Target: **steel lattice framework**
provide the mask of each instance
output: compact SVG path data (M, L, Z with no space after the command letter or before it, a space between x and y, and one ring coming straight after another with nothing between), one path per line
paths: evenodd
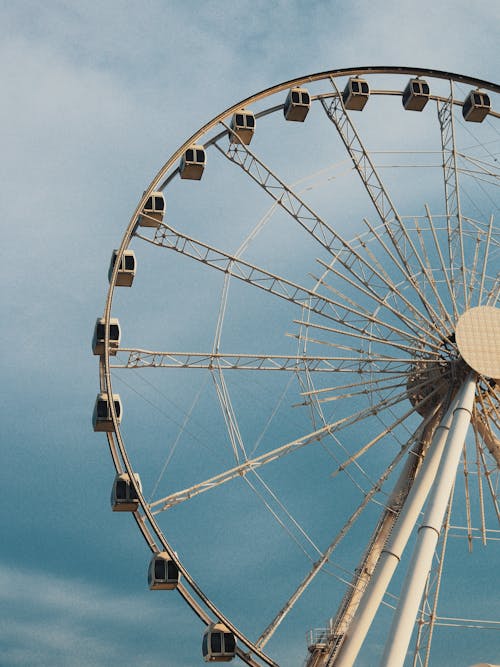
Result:
M500 401L498 380L464 360L454 332L461 317L474 308L497 312L500 293L500 232L497 220L499 175L488 137L464 147L456 120L463 104L456 89L482 89L497 102L500 86L471 77L435 70L399 67L364 67L329 71L297 78L267 89L228 108L197 131L163 165L141 197L118 248L104 310L104 350L99 363L100 392L107 396L112 427L106 434L116 473L127 473L140 504L133 516L152 553L166 552L182 574L177 590L205 625L220 621L237 638L236 657L248 666L279 665L265 648L320 575L330 571L337 550L377 504L381 509L356 563L343 575L346 591L331 608L328 628L311 633L306 667L352 666L376 610L387 596L387 587L410 533L426 501L447 509L432 514L438 533L444 524L436 571L422 573L427 579L422 606L413 612L420 617L412 666L430 664L430 641L439 622L437 597L443 576L445 547L453 530L450 495L459 456L465 477L466 530L470 547L475 534L485 543L497 537L486 516L500 517L497 482L500 463ZM242 629L202 587L160 523L161 517L228 488L238 481L264 505L267 513L291 536L310 561L301 576L288 587L287 597L257 631ZM142 467L126 446L113 397L115 380L155 368L164 373L211 377L224 428L212 445L217 453L228 444L232 458L201 479L187 475L188 484L178 491L158 492L158 486L195 409L186 410L182 427L148 496L133 476ZM223 285L214 302L213 343L194 350L111 345L110 328L122 258L132 246L201 270L220 277ZM387 186L383 153L368 149L367 128L359 126L341 89L349 77L370 82L370 97L389 102L404 95L403 81L409 77L434 81L429 97L438 143L439 164L425 165L426 173L436 168L443 205L423 200L420 214L403 215L398 183ZM296 184L286 159L279 159L277 168L266 165L277 149L272 129L266 135L271 148L246 144L230 123L234 113L251 108L260 125L271 124L283 108L282 93L310 86L311 110L321 128L321 141L339 140L356 188L352 210L357 214L361 193L367 195L365 213L347 226L330 202ZM215 241L199 240L165 218L143 227L139 221L152 194L179 195L179 160L190 147L201 144L218 169L270 201L271 209L244 238L238 250L225 250ZM320 547L263 475L276 466L317 451L335 462L333 476L345 478L354 488L350 509ZM245 432L247 417L230 382L241 377L297 379L298 393L290 408L302 405L311 426L290 437L272 432L271 443L263 454L255 452L285 401L288 383L251 451ZM229 291L237 288L250 295L248 309L260 307L264 313L257 331L263 342L278 317L262 303L288 308L287 346L279 353L248 348L228 350L223 344L223 332L244 334L244 308L230 302ZM304 272L300 253L288 262L288 275L271 268L273 256L267 245L261 248L262 261L243 259L273 215L293 223L294 233L278 239L280 258L292 244L296 232L304 235ZM493 104L477 135L500 117ZM378 468L373 452L397 446ZM395 667L394 648L387 645L382 664ZM500 621L477 621L477 625L500 628ZM182 273L177 289L191 287ZM394 627L405 604L401 594ZM473 512L479 513L479 528L473 526ZM292 409L283 425L292 425ZM404 584L411 591L418 584L409 581ZM178 216L190 208L174 208ZM373 591L385 577L385 587Z

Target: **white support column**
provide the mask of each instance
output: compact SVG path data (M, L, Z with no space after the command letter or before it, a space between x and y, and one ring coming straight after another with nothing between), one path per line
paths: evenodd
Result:
M380 555L376 568L363 596L335 662L335 667L352 667L379 607L413 529L418 519L421 510L436 476L437 470L452 421L454 410L457 404L458 397L451 405L435 432L423 463L385 546Z
M475 392L475 376L471 373L464 383L458 395L458 402L453 411L453 418L437 474L436 481L431 492L423 521L418 534L416 545L388 636L380 667L403 667L418 610L438 539L447 505L449 500L471 416Z

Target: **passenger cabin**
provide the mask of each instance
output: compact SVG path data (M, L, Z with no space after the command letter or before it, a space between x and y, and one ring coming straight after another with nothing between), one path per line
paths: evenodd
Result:
M240 144L249 145L252 139L255 128L255 115L250 111L243 109L233 114L230 125L232 131L230 134L230 142L234 144Z
M236 643L234 634L227 629L222 623L215 623L208 626L203 638L202 648L202 652L205 662L229 662L235 657L236 651Z
M172 590L176 588L179 582L180 576L179 571L177 566L167 552L158 552L150 561L148 572L148 585L150 590Z
M200 180L202 176L206 163L206 153L202 145L193 145L187 149L181 159L180 166L179 165L180 177L183 179Z
M127 511L132 512L137 510L139 505L139 500L135 489L131 482L130 477L128 473L116 474L113 484L111 494L111 506L113 511ZM138 474L134 473L135 482L140 492L142 489L140 478Z
M105 318L98 318L95 325L92 342L92 350L94 355L104 355L105 351ZM120 344L120 329L119 320L116 318L110 318L109 333L109 355L115 355Z
M283 109L284 116L287 121L294 121L303 122L305 119L309 111L311 103L309 92L305 88L295 87L289 90Z
M368 83L364 79L357 77L350 77L342 94L342 98L344 103L344 107L349 110L356 110L361 111L364 107L369 97L369 88Z
M165 208L165 199L163 193L159 191L153 192L146 202L138 219L139 226L158 228L163 220Z
M430 88L426 81L418 78L414 79L410 79L403 93L402 100L402 104L406 110L422 111L430 97Z
M118 286L125 286L129 287L132 285L136 271L136 260L134 251L130 250L125 250L122 256L118 270L115 285ZM108 271L108 281L111 282L113 271L118 255L118 250L114 249L112 254Z
M475 90L477 91L471 91L464 101L462 109L462 114L465 120L471 122L482 122L490 111L491 105L489 96L485 93Z
M106 393L101 393L97 395L93 413L93 428L95 432L114 432L114 425L112 420L110 407L108 403L108 397ZM117 422L120 424L122 412L122 406L119 394L113 394L113 399Z

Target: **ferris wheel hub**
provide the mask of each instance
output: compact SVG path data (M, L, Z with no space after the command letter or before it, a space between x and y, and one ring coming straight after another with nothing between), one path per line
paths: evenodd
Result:
M456 344L463 359L475 371L483 375L496 380L500 379L500 309L489 306L479 306L467 310L458 319L455 332Z

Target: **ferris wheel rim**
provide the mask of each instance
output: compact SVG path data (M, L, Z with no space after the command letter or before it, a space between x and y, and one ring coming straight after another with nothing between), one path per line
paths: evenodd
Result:
M500 92L500 86L477 78L422 68L402 67L386 67L380 66L342 69L329 71L303 77L296 78L266 89L237 103L216 116L188 139L166 162L149 185L132 216L117 253L118 260L129 246L137 225L137 218L149 196L159 185L187 147L195 142L232 113L240 108L296 85L300 85L307 82L353 75L374 74L402 74L444 79L477 86L495 92ZM109 353L109 324L119 262L117 260L110 281L104 316L106 331L104 363L100 364L101 391L107 392L119 451L127 470L132 469L125 446L122 440L112 398L113 392L111 377ZM168 553L174 557L174 551L166 539L147 503L141 499L141 508L154 533ZM190 593L182 588L178 590L206 625L210 622L210 616L203 612ZM242 640L248 639L213 605L210 609L215 616L233 630L238 638ZM136 522L154 554L154 539L140 516L135 514ZM269 665L276 664L255 645L248 640L243 642L251 652ZM114 450L113 434L108 434L108 440L117 472L119 472L119 458ZM181 571L190 585L196 590L198 586L191 578L179 560ZM251 657L247 656L248 664L252 665ZM246 660L243 653L239 657Z
M161 183L169 169L174 165L187 147L194 143L222 120L239 109L271 95L285 90L293 86L297 86L310 82L331 78L339 78L352 75L375 74L395 74L415 76L425 76L468 84L494 92L500 93L500 84L478 78L445 71L426 68L399 66L367 66L361 67L345 68L329 70L314 74L297 77L267 88L246 98L234 104L215 116L192 135L175 151L157 173L143 194L131 218L118 252L120 257L128 245L136 225L136 221L142 207L156 187ZM108 310L106 303L105 317ZM125 238L128 242L124 245Z

